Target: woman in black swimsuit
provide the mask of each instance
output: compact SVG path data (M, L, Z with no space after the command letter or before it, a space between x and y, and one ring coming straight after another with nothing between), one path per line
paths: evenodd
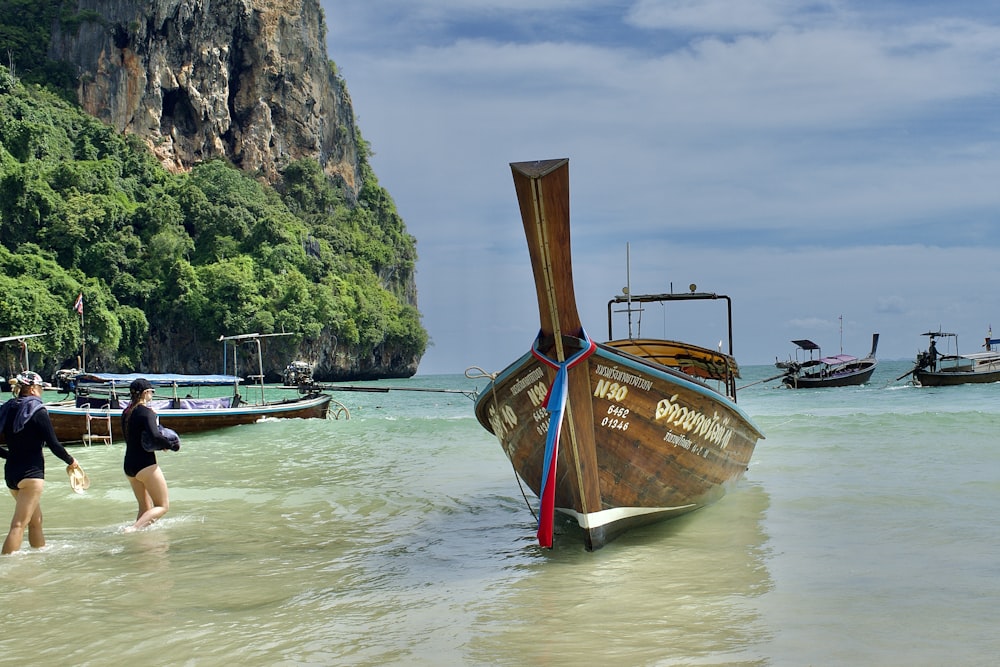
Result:
M166 480L159 466L154 452L146 450L142 444L143 433L147 432L154 442L157 449L175 449L174 445L160 434L157 424L156 413L149 407L154 391L149 381L140 377L130 384L131 402L123 412L122 422L126 440L126 448L124 460L124 471L138 502L139 507L135 523L125 530L130 532L148 526L166 514L169 508L169 496Z
M0 428L8 449L0 449L0 457L6 459L4 468L6 484L15 499L15 509L8 534L2 546L2 554L9 554L19 550L26 529L30 546L37 548L45 546L40 499L44 485L44 467L43 444L67 464L68 472L79 467L77 461L69 454L56 437L47 411L41 401L42 379L37 373L26 371L17 376L17 390L14 398L0 406Z

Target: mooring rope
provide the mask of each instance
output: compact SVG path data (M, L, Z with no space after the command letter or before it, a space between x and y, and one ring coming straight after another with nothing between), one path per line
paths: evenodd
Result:
M465 377L469 379L489 379L491 383L491 395L494 408L498 408L498 404L496 396L496 389L494 381L498 375L496 372L490 373L478 366L473 366L466 369L465 373ZM513 460L508 456L517 484L527 507L537 525L539 519L524 489L523 483L515 468ZM502 448L503 443L498 436Z

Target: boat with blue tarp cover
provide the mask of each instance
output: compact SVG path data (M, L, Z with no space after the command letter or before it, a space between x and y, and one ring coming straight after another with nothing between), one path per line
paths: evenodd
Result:
M137 378L146 378L156 389L152 405L162 426L169 428L181 435L258 422L267 419L308 418L323 418L329 415L332 397L311 384L299 386L294 396L277 400L268 400L261 369L252 384L244 385L240 375L212 374L123 373L80 372L72 380L74 395L72 399L45 404L57 436L61 442L91 442L98 439L107 442L122 438L121 415L129 400L128 386ZM191 388L233 386L232 395L203 397L192 395ZM257 343L258 365L261 361L259 334L245 334L237 336L221 337L219 341L237 343ZM335 415L346 414L346 408L340 403Z
M331 400L331 395L314 391L301 395L274 401L248 400L238 392L238 378L234 377L236 390L231 396L211 397L193 396L186 392L178 392L179 388L222 386L230 383L228 376L188 376L147 374L107 375L84 374L87 380L78 383L76 395L70 400L46 403L54 430L61 442L87 442L110 435L112 440L122 439L121 413L128 404L128 385L138 377L147 378L157 391L151 406L156 411L160 424L182 434L205 431L277 418L322 418L327 416ZM163 389L169 389L169 395L163 396Z

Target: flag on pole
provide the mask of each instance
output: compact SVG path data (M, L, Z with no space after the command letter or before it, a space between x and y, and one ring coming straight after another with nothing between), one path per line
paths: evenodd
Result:
M80 293L75 303L73 309L81 315L83 315L84 310L83 305L83 297L82 293Z

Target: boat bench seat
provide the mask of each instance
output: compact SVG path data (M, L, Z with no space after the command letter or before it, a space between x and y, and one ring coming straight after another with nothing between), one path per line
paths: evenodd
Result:
M153 400L150 405L156 411L179 409L222 409L231 407L232 397L216 397L214 398L194 398L160 399ZM85 397L77 396L76 401L76 406L81 408L88 407L93 410L105 408L110 402L108 398L102 397ZM129 404L129 400L120 400L121 407L125 408Z
M168 408L177 409L222 409L231 407L232 397L218 397L214 398L183 398L174 400L172 405L168 405Z

